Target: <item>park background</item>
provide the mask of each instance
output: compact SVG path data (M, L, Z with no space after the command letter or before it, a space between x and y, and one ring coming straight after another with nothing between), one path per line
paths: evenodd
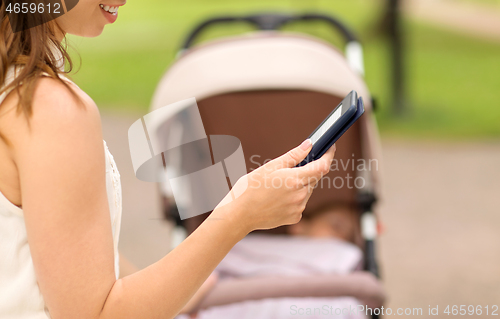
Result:
M72 79L96 101L101 110L105 138L122 174L124 212L120 249L133 263L142 268L161 258L168 250L170 225L161 220L156 186L135 179L128 151L127 129L137 119L147 113L150 101L159 79L173 62L183 39L195 24L208 17L224 14L245 14L265 11L326 13L338 17L357 33L364 47L367 83L372 94L377 100L377 119L382 138L384 195L378 209L386 229L378 243L382 275L388 294L388 307L423 307L439 305L441 314L446 305L500 305L500 231L500 76L500 0L401 0L405 93L402 112L395 112L391 76L392 57L384 19L388 0L182 0L130 0L119 11L118 22L108 27L100 37L89 39L69 37L70 50L76 64ZM299 24L284 29L309 33L342 47L342 40L321 23ZM203 35L202 40L250 31L246 26L214 27Z

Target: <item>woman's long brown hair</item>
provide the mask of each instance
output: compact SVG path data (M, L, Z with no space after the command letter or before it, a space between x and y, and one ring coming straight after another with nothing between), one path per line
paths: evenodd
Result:
M9 15L6 9L7 1L0 0L0 13L1 17L0 28L0 94L12 89L16 90L19 98L16 112L23 112L28 119L32 113L32 100L37 80L45 73L57 80L69 89L76 98L76 92L59 76L70 72L73 68L73 63L66 49L66 42L61 42L57 39L56 32L64 34L57 22L47 15L39 14L25 14ZM7 84L6 79L8 69L13 66L20 67L14 80ZM66 64L66 70L58 69L61 56ZM8 145L10 143L0 132L0 136ZM16 32L13 28L21 30Z

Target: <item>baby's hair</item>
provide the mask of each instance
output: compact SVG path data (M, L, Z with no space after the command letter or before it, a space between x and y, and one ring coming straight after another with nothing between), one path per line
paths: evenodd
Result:
M361 248L363 247L363 242L361 237L360 226L360 211L357 203L348 201L336 201L334 202L328 203L306 213L304 213L302 219L307 222L308 221L312 221L315 217L320 217L324 214L333 212L338 211L345 213L347 212L348 217L352 223L352 233L344 240L346 240L357 245ZM291 234L290 230L292 226L287 227L287 233Z
M357 204L352 202L346 201L337 201L329 203L328 203L321 206L315 209L304 214L303 213L303 218L304 218L308 219L321 214L332 210L343 209L347 210L352 213L355 214L359 212L359 209Z

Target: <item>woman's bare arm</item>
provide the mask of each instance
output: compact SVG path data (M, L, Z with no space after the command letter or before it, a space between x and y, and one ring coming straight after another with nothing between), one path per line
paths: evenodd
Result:
M92 101L79 90L84 104L79 106L69 91L61 84L52 79L42 78L38 82L33 101L33 114L28 125L22 113L18 115L16 130L7 132L9 138L13 143L13 153L20 177L22 201L30 249L39 286L52 318L97 318L115 281L112 231L106 192L104 149L98 109Z
M158 262L129 276L115 281L111 225L105 185L105 162L99 113L94 103L82 92L78 91L84 102L84 107L79 107L65 87L51 79L41 79L35 92L31 128L19 118L16 126L7 132L14 145L13 152L20 176L22 199L30 248L39 285L52 318L172 318L179 312L235 243L254 229L271 228L299 221L315 182L329 169L334 151L329 152L312 167L291 168L305 157L311 146L297 148L277 159L246 176L251 186L235 200L217 208L204 223L179 246ZM267 189L252 186L255 181L260 182L272 178L286 179L287 187Z

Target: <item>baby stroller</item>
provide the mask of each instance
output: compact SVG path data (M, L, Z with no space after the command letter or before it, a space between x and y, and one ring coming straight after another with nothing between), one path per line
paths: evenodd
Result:
M152 102L151 111L181 100L196 97L206 135L229 135L237 137L241 141L248 171L255 169L266 159L272 159L284 153L305 139L344 97L352 90L356 90L365 102L365 114L337 143L336 161L342 168L329 174L330 187L316 188L303 216L313 213L326 204L341 201L356 206L360 230L356 243L362 248L364 265L362 272L379 277L375 251L375 242L377 234L377 217L373 208L380 191L379 170L380 150L377 129L373 114L373 101L362 77L364 72L362 47L353 33L337 20L329 16L318 14L288 15L284 14L258 14L241 17L218 17L204 21L191 32L184 43L176 61L160 81ZM283 26L297 21L322 21L340 33L347 43L344 56L340 50L322 40L302 34L278 31ZM217 24L246 23L256 26L258 30L244 35L219 39L192 47L195 40L205 29ZM178 228L189 234L206 218L208 213L181 221L168 185L160 185L165 216L176 223ZM348 296L352 290L363 290L363 281L357 280L344 292ZM360 169L357 165L363 161L367 165L377 162L375 167ZM265 233L283 234L287 231L283 227ZM379 300L383 300L383 289L376 289ZM168 117L156 119L159 124L168 121ZM159 139L167 137L157 130Z

